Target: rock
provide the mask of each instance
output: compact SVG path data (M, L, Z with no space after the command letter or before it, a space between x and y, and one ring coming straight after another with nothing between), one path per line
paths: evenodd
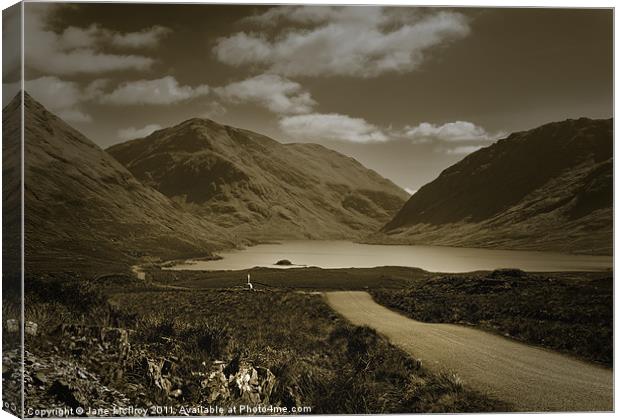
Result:
M35 384L42 385L46 384L48 382L48 378L41 372L36 372L32 377Z
M164 359L162 363L161 372L162 375L168 375L171 373L173 366L173 364L172 360L166 359Z
M223 362L219 361L213 364L213 369L201 383L202 388L206 391L208 404L219 403L230 403L235 401L239 401L246 404L269 404L270 398L276 383L275 375L267 368L259 367L253 367L251 363L234 360L226 366Z
M63 337L71 342L70 347L74 354L77 356L81 355L84 349L92 344L96 344L102 349L114 354L122 364L126 361L131 349L129 338L129 330L121 328L105 327L74 324L62 324L59 329L60 333Z
M157 360L149 358L145 356L143 360L143 365L146 371L146 375L151 381L153 385L169 394L171 392L172 384L169 379L164 377L162 370L166 361L165 359Z
M86 405L88 404L88 400L84 398L77 388L71 385L64 379L56 379L51 386L48 391L52 395L59 401L65 404L70 407L75 408Z
M8 319L6 322L6 331L9 333L18 333L19 331L19 323L17 319Z
M229 378L229 382L236 384L236 392L243 402L253 404L268 404L271 393L275 385L275 377L267 368L258 368L258 370L248 363L241 363L237 373Z
M207 391L207 402L210 404L216 402L225 401L229 399L231 395L228 385L229 383L224 372L225 363L218 361L214 363L214 369L208 374L206 379L201 382L201 387Z
M29 335L36 336L38 331L38 324L34 322L30 321L26 321L25 326L25 333Z

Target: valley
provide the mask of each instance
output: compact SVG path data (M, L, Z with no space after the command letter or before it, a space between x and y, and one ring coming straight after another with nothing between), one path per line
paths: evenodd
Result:
M472 166L488 169L486 149L469 156L409 198L401 188L346 156L314 144L282 144L259 134L196 118L104 151L26 94L25 265L26 321L37 325L39 333L25 338L32 381L26 384L27 397L34 405L56 403L73 409L88 398L112 398L146 408L156 406L270 404L291 409L308 404L313 413L477 412L520 410L609 409L606 380L611 362L612 260L609 253L609 151L605 142L607 122L580 121L552 126L551 138L571 124L583 125L558 164L521 189L520 200L495 191L505 202L489 203L479 188L486 179L497 178L500 190L512 181L495 174L460 176ZM470 355L487 340L501 347L514 340L545 349L560 371L570 365L566 355L582 359L583 372L596 372L597 396L586 406L561 403L569 397L557 392L547 405L533 399L516 402L513 391L531 380L531 356L522 360L522 368L506 365L515 383L486 381L466 367L481 362ZM431 333L456 323L475 328L468 345L449 354L454 360L428 364L428 353L398 340L366 311L373 308L402 325ZM334 292L363 292L364 308L352 315L334 303ZM19 318L18 289L9 289L2 309L5 320ZM13 102L2 115L8 135L17 128L19 107ZM528 142L533 134L516 134L498 143L500 158L508 153L503 148ZM60 386L53 366L83 372L82 376ZM260 383L243 388L217 378L243 378L249 371ZM519 243L507 230L524 229ZM560 223L575 230L561 238ZM476 213L481 202L488 213ZM6 336L7 348L17 338ZM250 274L253 291L245 284Z
M207 4L179 2L22 2L3 9L2 210L2 408L18 418L151 416L334 415L613 412L615 351L614 212L615 77L614 5L564 7L422 6L411 4Z

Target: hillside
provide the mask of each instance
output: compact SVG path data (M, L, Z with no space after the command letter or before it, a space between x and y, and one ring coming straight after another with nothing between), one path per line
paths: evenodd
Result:
M392 242L515 249L550 250L594 254L612 254L613 206L613 120L581 119L547 124L532 130L512 134L490 146L477 151L442 172L438 178L420 189L382 230L386 236L373 239Z
M19 105L20 93L17 99L3 109L2 144L2 169L3 173L2 184L2 243L2 273L3 279L2 283L4 296L9 296L9 290L16 293L13 297L18 298L21 293L21 217L22 213L21 202L20 181L22 157L21 152L21 111Z
M124 167L84 136L55 116L26 94L25 99L25 235L26 269L33 271L75 270L112 271L125 268L143 254L167 258L186 255L207 255L215 248L232 245L225 233L213 225L190 215L157 191L142 185ZM4 136L12 136L19 127L19 99L17 98L3 111Z
M110 147L107 151L126 167L142 182L156 189L193 212L225 228L239 237L263 240L282 238L358 238L378 229L389 220L404 203L408 195L403 190L353 159L316 144L282 144L265 136L249 131L222 125L208 119L191 119L173 127L157 131L145 138L138 139Z

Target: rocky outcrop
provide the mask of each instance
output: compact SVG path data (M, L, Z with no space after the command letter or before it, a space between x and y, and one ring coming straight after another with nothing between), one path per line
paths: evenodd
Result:
M147 409L155 404L168 404L175 406L182 402L186 404L228 406L243 405L254 406L280 403L271 397L278 380L269 369L237 357L227 362L218 360L201 362L199 370L191 367L193 362L174 351L178 344L169 339L170 347L166 356L161 356L161 351L144 342L131 343L136 331L120 328L73 324L63 324L51 332L41 332L43 341L30 341L28 347L37 348L36 352L26 351L26 394L28 407L52 407L62 410L89 407L104 410L118 407ZM5 352L3 380L18 383L21 373L18 351Z

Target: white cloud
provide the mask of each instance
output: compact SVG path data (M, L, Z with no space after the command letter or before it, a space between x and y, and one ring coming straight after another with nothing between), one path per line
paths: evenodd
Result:
M80 48L90 48L90 47L111 45L120 48L134 49L139 48L153 48L157 46L161 40L172 31L168 28L156 25L150 28L146 28L136 32L124 32L126 33L112 31L92 23L89 27L83 28L71 26L64 29L61 33L57 34L57 43L60 48L64 50Z
M241 32L226 38L220 38L214 48L217 58L224 63L235 66L242 66L247 64L260 63L268 63L272 53L271 46L267 40L253 34L248 34Z
M451 148L448 148L442 149L443 152L450 155L466 155L474 152L486 146L482 145L471 145L469 146L459 146Z
M25 8L25 62L27 67L35 69L47 74L62 75L68 75L84 73L98 73L130 69L137 70L145 70L151 67L155 60L149 57L133 54L123 54L104 52L104 47L111 45L117 47L151 47L156 45L157 41L167 33L162 27L156 27L133 33L119 33L108 30L97 25L92 25L86 28L70 27L65 28L63 32L57 33L50 30L47 25L50 16L60 5L40 3L29 3Z
M277 32L283 35L270 37L264 33L241 32L219 39L214 49L215 56L224 63L235 66L253 65L266 69L270 72L290 76L346 75L360 77L372 77L389 72L401 73L416 70L424 60L428 52L453 40L465 37L469 32L468 22L463 14L448 11L411 13L402 9L394 10L375 7L326 7L304 6L282 7L278 6L261 15L245 20L264 26L278 22L285 27ZM285 26L286 22L292 22L296 25Z
M279 122L279 126L284 133L296 140L303 141L318 142L324 140L328 140L345 141L357 143L383 142L388 140L387 136L377 127L367 122L361 118L354 118L344 115L332 113L333 114L313 114L290 116L281 118Z
M307 113L311 112L316 103L308 92L304 91L300 84L277 75L264 74L238 82L235 82L215 90L223 98L233 103L246 102L251 102L260 104L275 113L282 114L292 114Z
M438 125L425 122L413 127L409 126L405 128L405 136L417 143L422 143L434 141L454 142L473 141L494 141L503 133L492 134L488 133L484 128L473 123L465 121L456 121Z
M404 188L404 189L408 194L412 196L413 195L418 191L417 189L413 190L415 189L408 188Z
M30 80L26 82L26 91L38 101L46 107L52 110L67 108L74 106L81 101L82 94L77 83L63 80L53 76L48 76Z
M153 48L157 46L162 38L168 35L171 31L170 29L162 26L154 26L154 27L143 30L139 32L123 33L113 33L111 39L112 44L119 47L132 48Z
M63 80L53 76L45 76L39 78L26 81L25 86L26 91L35 99L52 112L56 113L59 117L68 122L75 122L79 123L90 122L93 118L80 108L83 102L93 99L99 94L101 89L106 82L106 80L98 79L92 82L83 89L75 82Z
M206 85L201 85L194 87L180 85L174 77L167 76L159 79L131 81L123 83L113 91L101 97L101 102L106 104L123 105L134 105L138 104L159 105L166 105L180 102L209 94L209 87Z
M145 137L162 128L159 124L149 124L144 127L140 128L129 127L127 128L118 130L118 135L119 139L126 141L134 139L141 138Z
M365 22L370 23L381 22L388 19L389 9L383 9L379 7L349 7L317 6L284 6L282 7L274 7L261 14L249 17L245 19L248 22L257 23L264 26L272 26L283 21L293 22L303 24L316 24L328 22L347 22L356 23Z
M93 24L86 28L70 27L65 28L63 32L53 35L56 41L56 46L61 50L68 50L82 48L89 48L95 46L102 34L103 30L97 25ZM45 22L37 22L38 26L34 29L36 30L44 27ZM46 35L51 33L46 31Z

